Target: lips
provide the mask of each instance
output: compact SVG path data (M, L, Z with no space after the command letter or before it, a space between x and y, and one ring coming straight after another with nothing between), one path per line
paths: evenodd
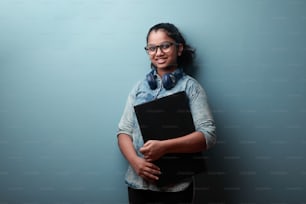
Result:
M160 58L155 60L158 64L162 64L166 62L166 58Z

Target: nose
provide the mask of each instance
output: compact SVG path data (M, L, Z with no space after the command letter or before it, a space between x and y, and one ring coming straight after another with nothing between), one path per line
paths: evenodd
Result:
M163 54L162 48L159 46L158 46L156 51L156 55L160 55Z

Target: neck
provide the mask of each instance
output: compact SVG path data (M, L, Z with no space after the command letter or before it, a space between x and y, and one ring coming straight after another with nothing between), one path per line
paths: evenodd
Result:
M155 69L157 70L157 74L162 77L165 73L166 74L174 72L177 68L176 66L172 66L174 67L159 68Z

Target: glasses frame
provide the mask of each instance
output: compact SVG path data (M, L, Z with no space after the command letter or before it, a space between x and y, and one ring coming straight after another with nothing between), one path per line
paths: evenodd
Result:
M164 42L159 45L153 46L148 46L144 47L144 48L147 53L147 54L152 55L156 54L157 50L158 50L158 48L162 51L160 52L166 53L170 51L171 50L169 48L174 45L177 46L179 45L179 43L173 42ZM151 51L150 48L151 48L154 47L155 49L155 51ZM169 47L162 47L166 45L169 45ZM170 50L165 51L165 49L169 49Z

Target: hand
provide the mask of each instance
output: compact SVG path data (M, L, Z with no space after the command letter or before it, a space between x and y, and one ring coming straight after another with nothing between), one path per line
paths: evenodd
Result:
M145 159L150 162L154 161L158 159L164 155L165 153L165 151L162 145L162 141L154 140L150 140L146 142L143 147L140 148L140 152L143 154Z
M131 164L133 168L139 176L146 180L150 182L154 182L160 178L158 177L161 173L159 167L158 167L152 163L147 161L144 159L140 157L136 157L138 158Z

